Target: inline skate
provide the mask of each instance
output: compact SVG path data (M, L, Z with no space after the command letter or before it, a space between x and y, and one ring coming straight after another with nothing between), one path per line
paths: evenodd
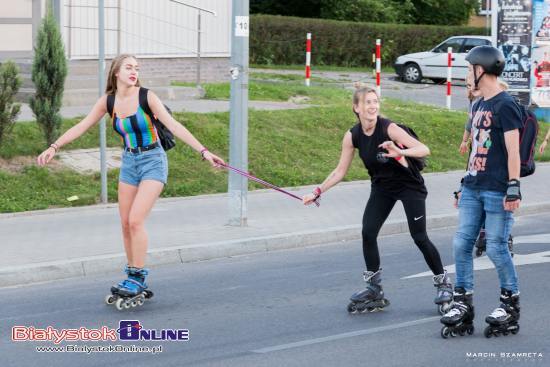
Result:
M485 251L486 253L486 241L485 230L483 227L480 231L478 238L476 241L475 245L476 249L476 256L478 257L482 256ZM513 248L513 236L510 234L507 241L508 248L512 257L514 257Z
M380 286L381 280L380 276L381 274L381 269L376 272L366 271L362 274L366 283L366 289L355 293L350 298L351 302L349 303L347 308L348 312L352 314L379 311L388 306L390 302L384 298L384 294L381 284Z
M148 287L144 280L148 274L148 269L142 268L138 268L126 266L125 271L128 276L128 278L117 285L111 287L111 294L105 297L105 302L109 305L114 304L117 309L120 310L132 308L140 306L144 304L145 300L153 297L153 292L147 289Z
M434 285L437 289L437 294L434 303L438 305L438 311L440 315L444 315L450 308L452 304L453 298L453 290L451 281L445 270L443 274L434 275L433 278Z
M466 293L464 288L459 287L455 289L453 296L453 304L449 311L444 315L442 317L440 321L444 325L441 330L441 334L442 338L455 337L458 335L463 336L467 333L468 335L472 335L474 331L473 319L475 315L472 300L472 293Z
M500 307L496 308L491 314L487 316L485 320L489 325L485 328L484 333L485 337L489 338L492 336L498 337L499 335L518 334L520 327L518 323L520 316L520 312L519 293L513 295L511 290L501 289L501 294L500 299L501 303Z

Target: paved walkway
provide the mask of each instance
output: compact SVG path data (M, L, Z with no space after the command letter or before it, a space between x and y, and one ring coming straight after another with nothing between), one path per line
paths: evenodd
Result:
M228 217L228 197L223 194L159 200L147 222L150 238L148 265L185 262L319 244L360 238L360 223L370 188L370 181L359 181L340 184L324 195L321 207L304 207L300 202L273 191L262 190L248 193L248 226L243 228L226 225ZM99 273L120 271L125 261L116 204L0 215L0 232L2 236L2 255L0 259L0 286L5 286ZM456 225L457 211L452 207L451 193L455 190L463 172L453 172L425 175L429 193L427 202L428 226L430 229ZM523 206L518 215L550 210L550 199L545 184L550 181L550 164L540 164L535 175L522 180ZM408 231L402 206L397 205L382 230L382 234L398 233ZM289 188L298 195L310 192L313 187ZM451 243L437 244L441 251L451 251Z

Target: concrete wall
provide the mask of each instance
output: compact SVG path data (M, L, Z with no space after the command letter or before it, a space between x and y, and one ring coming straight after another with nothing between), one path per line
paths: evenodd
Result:
M0 0L0 39L0 59L13 58L30 57L32 54L34 39L40 22L44 0Z
M198 10L166 0L105 0L105 36L106 56L111 57L119 53L132 53L142 58L175 57L196 57L198 52ZM35 36L49 0L0 0L0 59L13 58L31 58ZM60 15L61 29L68 57L72 59L97 59L98 47L98 17L97 0L59 0L61 7ZM181 0L181 2L215 12L215 16L205 11L201 11L201 56L229 58L230 54L231 20L231 0Z

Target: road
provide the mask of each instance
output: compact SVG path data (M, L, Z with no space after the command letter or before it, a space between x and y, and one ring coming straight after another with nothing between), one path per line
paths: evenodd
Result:
M0 289L0 353L3 366L97 366L101 365L138 366L443 366L527 366L550 365L550 357L548 305L550 301L547 282L550 263L550 213L519 217L514 228L516 261L522 264L517 267L520 278L522 310L519 335L487 339L483 335L484 317L498 305L498 285L495 269L476 270L475 335L443 340L440 336L441 327L433 300L435 292L430 276L406 277L424 272L428 269L409 236L404 234L382 237L379 241L382 257L384 291L392 304L382 312L349 316L345 309L350 295L364 286L361 274L364 267L360 241L324 244L320 246L153 268L149 283L156 296L140 308L121 312L102 302L112 283L119 280L121 274L107 274L20 287ZM139 320L144 329L189 329L189 341L93 342L63 342L59 345L94 346L116 344L163 347L160 353L38 353L36 346L54 346L53 342L11 341L11 333L14 326L52 327L58 329L107 327L117 329L120 320ZM454 228L431 231L430 236L441 252L444 264L451 270L453 264L451 246Z

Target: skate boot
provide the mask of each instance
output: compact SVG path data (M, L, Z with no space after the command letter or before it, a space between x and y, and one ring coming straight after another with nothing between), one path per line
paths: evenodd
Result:
M434 275L433 278L434 285L437 289L437 295L435 299L434 298L434 303L438 305L438 311L440 315L444 315L450 308L452 304L453 298L453 290L451 281L445 270L443 274Z
M353 294L350 299L351 301L347 308L348 312L352 314L358 313L373 312L379 311L390 304L388 300L384 298L384 294L381 284L380 286L381 280L380 276L381 274L381 269L376 272L366 271L363 273L364 279L367 285L365 290L360 291Z
M138 268L126 266L125 271L128 275L128 278L120 283L116 286L111 287L111 294L106 297L105 302L108 304L115 304L116 309L121 310L131 308L143 305L145 301L153 296L153 292L149 291L146 283L145 282L145 278L148 274L148 269L142 268Z
M479 234L475 244L476 250L476 256L479 257L483 255L483 252L487 251L486 250L486 241L485 230L486 229L482 228Z
M505 289L501 289L501 294L500 299L501 303L500 307L497 308L484 320L490 325L485 328L484 333L485 337L489 338L492 336L498 337L499 335L517 334L520 328L518 323L520 316L520 312L519 293L513 295L511 291Z
M474 317L474 308L472 302L472 293L467 293L463 288L459 287L455 289L453 297L453 304L449 311L441 318L440 322L444 325L441 331L441 336L445 339L449 337L449 336L454 337L458 335L462 336L466 334L471 335L474 331L473 321Z

